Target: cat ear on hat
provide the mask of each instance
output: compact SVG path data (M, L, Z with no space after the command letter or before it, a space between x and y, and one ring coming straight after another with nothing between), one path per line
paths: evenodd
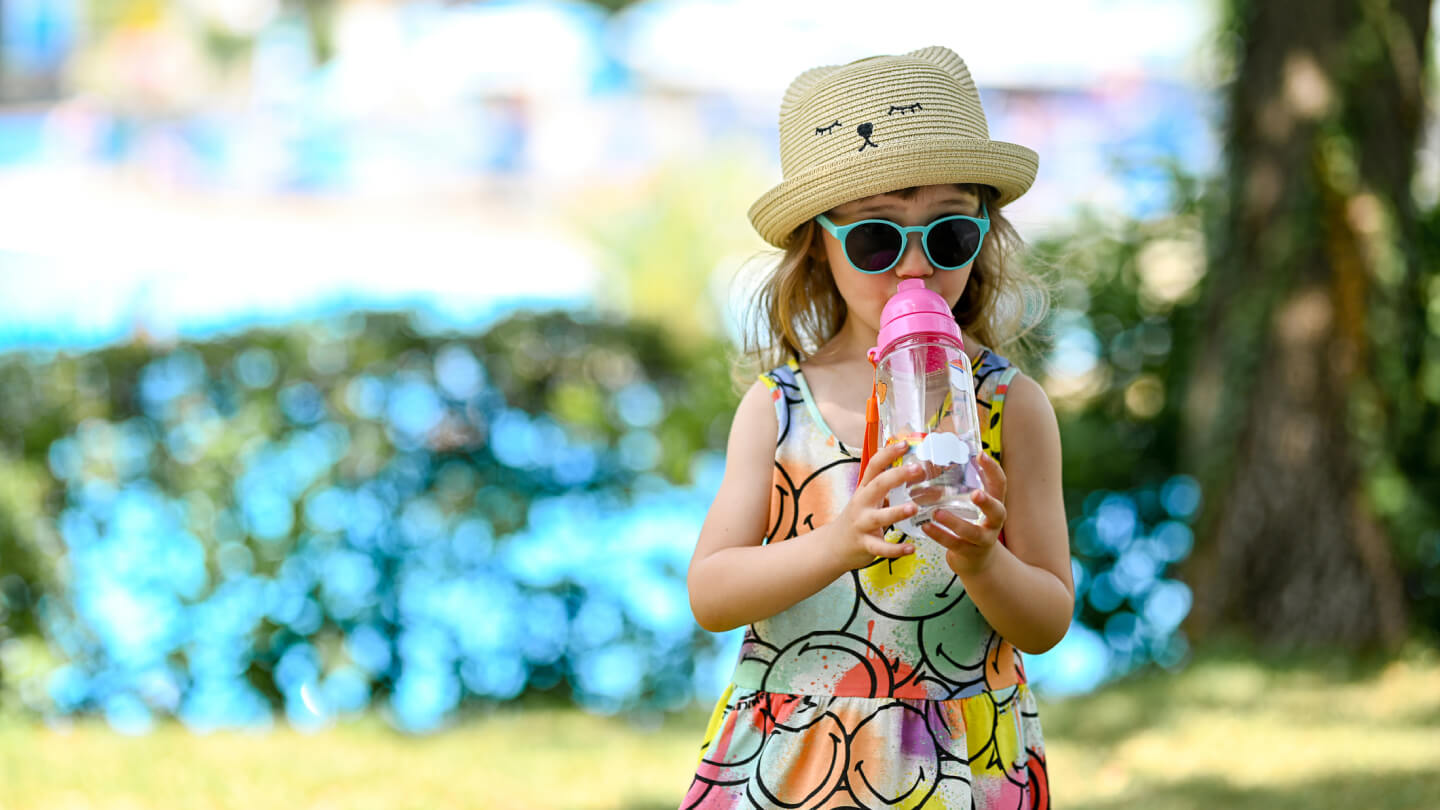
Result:
M793 108L801 103L815 85L840 67L836 65L828 65L810 69L802 73L793 80L787 89L780 106L780 114L783 119Z
M953 51L942 46L931 46L907 53L904 56L926 60L940 67L955 76L961 87L967 91L972 91L974 87L974 82L964 61Z

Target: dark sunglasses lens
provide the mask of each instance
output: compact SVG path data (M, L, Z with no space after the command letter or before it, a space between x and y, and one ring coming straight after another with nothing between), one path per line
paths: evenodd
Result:
M949 268L959 267L971 260L978 251L981 243L981 233L978 224L964 219L950 219L937 224L929 233L927 244L930 255L937 265Z
M867 272L875 272L883 270L895 263L899 256L902 245L902 235L895 227L877 223L865 223L849 232L845 241L845 250L851 262L858 268Z

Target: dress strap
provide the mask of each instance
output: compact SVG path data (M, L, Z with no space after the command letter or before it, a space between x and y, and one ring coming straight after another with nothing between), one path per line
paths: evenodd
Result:
M1006 358L985 348L976 361L974 370L977 404L984 408L984 421L981 427L981 438L984 451L997 461L1001 461L1002 417L1005 398L1009 385L1020 369Z
M803 401L801 385L797 378L798 364L793 358L786 364L759 375L759 379L770 391L776 414L778 427L777 438L777 447L784 442L789 433L791 425L791 411L793 406Z
M1004 405L1009 385L1019 371L1018 367L1010 365L994 377L994 389L989 401L989 417L982 433L982 442L993 458L1000 462L1002 455L1002 426Z

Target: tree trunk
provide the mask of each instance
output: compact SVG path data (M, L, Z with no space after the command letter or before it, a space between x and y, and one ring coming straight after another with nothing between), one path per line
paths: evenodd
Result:
M1376 277L1406 266L1405 236L1415 232L1416 214L1410 186L1423 114L1424 52L1429 20L1429 0L1235 0L1232 11L1238 54L1226 129L1227 163L1225 213L1213 242L1202 319L1204 329L1186 408L1189 466L1199 470L1207 497L1192 576L1196 591L1193 632L1238 627L1264 643L1393 646L1407 631L1403 595L1388 539L1366 498L1364 474L1365 438L1358 428L1366 398L1374 394L1368 307Z

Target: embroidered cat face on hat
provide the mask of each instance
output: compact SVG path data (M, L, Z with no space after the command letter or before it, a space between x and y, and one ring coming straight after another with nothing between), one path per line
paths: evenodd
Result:
M869 57L843 66L824 66L804 72L791 83L781 104L779 126L783 181L760 198L749 210L752 224L769 243L784 248L796 226L847 201L902 188L947 183L975 183L992 186L999 192L998 207L1020 197L1033 183L1039 159L1026 147L989 139L988 126L976 87L962 59L944 47L930 47L902 55Z

